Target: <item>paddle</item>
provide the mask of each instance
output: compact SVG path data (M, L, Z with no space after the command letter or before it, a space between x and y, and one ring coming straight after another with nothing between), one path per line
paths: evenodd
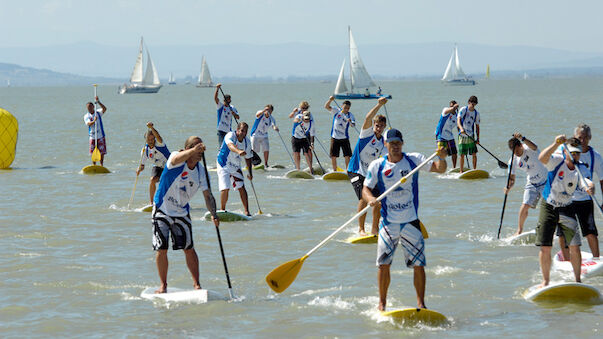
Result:
M498 164L499 168L506 169L508 168L508 165L499 159L493 154L489 151L483 146L482 147L481 143L477 143L474 138L466 134L469 139L470 139L481 147L489 154L498 161Z
M97 143L97 133L98 131L96 118L94 123L95 127L95 147L93 151L91 156L91 160L93 163L98 162L100 162L101 158L101 156ZM94 112L95 116L98 114L97 109L96 97L97 95L97 84L94 84Z
M391 126L391 119L389 117L387 109L385 104L383 105L384 109L384 110L386 114L387 120L389 127L389 129L393 128Z
M223 98L224 99L225 99L225 95L222 89L222 87L219 87L221 94L222 92ZM237 124L238 126L239 122L238 120L233 114L233 119L234 117L235 121ZM230 104L229 105L230 107Z
M139 173L137 170L137 172L133 188L132 192L128 205L128 209L130 209L130 206L133 200L137 183L138 177L139 177ZM139 164L139 169L142 164L143 159L144 155L145 146L144 145L141 152L141 156Z
M335 99L333 99L333 101L339 109L341 111L342 109L340 105L339 105ZM358 132L356 133L360 134L360 132L357 128L355 124L353 124L352 127L354 127L354 129ZM339 171L339 168L338 169Z
M259 214L263 214L262 210L261 209L257 195L257 194L254 187L253 180L250 180L251 185L254 195L258 208L259 212ZM251 170L249 167L248 169L251 175Z
M299 259L292 260L279 266L270 272L265 279L271 289L277 293L280 293L289 287L294 280L301 269L304 261L312 254L327 243L330 240L338 233L360 216L367 212L371 207L369 203L367 206L356 214L327 237L311 250ZM413 175L431 160L439 154L436 152L411 171L399 181L388 189L377 198L376 201L381 201L388 194L407 181L408 178Z
M497 239L500 239L501 228L502 226L504 214L505 209L508 195L507 191L504 196L503 204L502 208L500 221L497 235ZM511 174L513 166L514 158L514 152L515 146L512 151L511 162L511 166L509 169L509 171L507 179L506 188L509 189L509 186Z
M220 233L218 225L215 227L219 243L220 250L224 268L228 286L230 298L234 299L232 288L225 257ZM206 162L205 153L202 153L202 157L204 168L206 180L210 194L211 194L211 189L207 166ZM209 207L213 210L210 213L217 216L216 211L215 200L213 204L209 204Z
M295 163L291 153L289 151L286 144L283 139L279 131L277 131L278 134L283 144L285 149L289 155L293 164L294 168L295 167Z

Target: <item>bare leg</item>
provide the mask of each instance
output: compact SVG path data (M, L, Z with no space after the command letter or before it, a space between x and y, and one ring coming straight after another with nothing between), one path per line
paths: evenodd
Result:
M308 164L309 168L311 174L315 174L314 173L312 165L312 155L310 151L305 153L305 157Z
M103 166L104 162L104 154L101 154L100 165Z
M476 169L477 167L477 153L474 153L472 157L473 164L473 168Z
M297 170L300 170L300 153L298 152L293 152L293 156L295 164Z
M463 155L460 155L460 160L459 169L460 169L459 173L463 173L464 162L464 158Z
M547 286L549 284L550 280L551 257L551 246L540 246L539 259L543 280L541 287Z
M586 236L591 252L595 258L600 256L599 248L598 237L593 234L590 234Z
M158 274L160 279L160 285L159 289L154 292L156 293L167 293L167 281L168 265L168 261L167 250L157 250L156 253L156 265L158 270Z
M264 151L264 159L265 167L268 167L268 161L269 155L269 151Z
M453 154L451 155L453 167L451 168L456 168L457 158L457 154Z
M152 177L150 181L149 187L150 201L151 206L153 203L154 197L156 190L156 185L160 178L158 177Z
M244 210L246 215L248 216L252 215L249 213L248 204L248 195L246 190L244 186L239 189L240 198L244 207Z
M185 257L187 266L191 274L193 281L193 287L196 289L201 289L201 286L199 282L199 266L198 257L196 252L194 248L192 249L184 250Z
M519 211L518 220L518 228L516 233L514 234L518 235L522 233L523 232L523 228L525 221L527 218L530 206L526 204L522 204Z
M366 219L367 213L362 214L358 219L359 230L358 231L359 235L363 236L366 235L364 224ZM358 203L357 212L359 212L367 206L367 203L363 200L365 199L361 199Z
M380 213L380 209L381 207L380 202L373 207L373 213L372 228L371 233L375 235L378 235L379 229L379 221L381 216Z
M417 308L426 308L424 299L426 282L426 278L424 268L423 266L414 266L414 286L416 291L417 297Z
M562 236L559 236L559 243L563 257L564 262L565 261L567 261L571 260L571 256L570 251L566 246L565 238L562 234Z
M350 157L348 156L346 156L344 157L345 161L345 170L347 171L348 166L350 161Z
M331 156L331 160L333 168L333 171L337 171L337 158L333 156Z
M229 189L225 189L221 191L220 192L221 208L222 210L226 210L226 204L228 200L229 193Z
M386 307L386 303L387 293L390 282L390 265L380 265L379 268L378 275L379 297L380 298L378 308L381 311L385 311Z
M580 246L576 245L571 245L569 246L570 254L570 261L572 265L576 282L581 282L580 276L581 274L581 261L582 261L581 257Z

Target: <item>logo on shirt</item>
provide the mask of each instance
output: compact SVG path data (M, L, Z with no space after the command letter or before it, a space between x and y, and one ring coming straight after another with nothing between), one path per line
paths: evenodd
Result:
M519 163L519 167L523 167L524 165L523 161L520 161Z
M384 174L387 178L391 178L393 176L393 172L392 169L388 169L383 172Z
M150 153L149 156L149 158L153 158L154 157L154 153Z
M181 174L181 178L182 180L186 180L188 177L188 172L184 171L186 172L184 172Z
M374 137L371 141L371 145L375 145L376 144L376 140Z
M564 178L564 171L560 171L558 174L558 178L559 180L563 180Z

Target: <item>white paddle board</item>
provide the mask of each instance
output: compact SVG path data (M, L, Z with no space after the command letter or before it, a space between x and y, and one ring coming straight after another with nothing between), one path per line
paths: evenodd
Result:
M86 174L101 174L110 173L110 172L106 167L98 165L90 165L82 168L81 173Z
M371 235L361 236L352 236L347 239L346 240L347 243L356 244L370 244L377 243L378 238L377 235L375 235L369 234Z
M473 169L471 170L465 171L461 174L460 174L458 178L461 179L484 179L489 178L489 174L487 171L478 169Z
M296 170L290 170L292 171L289 171L284 175L288 178L311 179L315 179L314 178L310 173L304 171Z
M381 312L381 316L391 317L394 321L403 323L405 325L412 325L418 323L425 324L431 326L439 326L448 324L448 319L442 314L436 311L430 309L410 308L405 308L389 311Z
M142 291L141 296L142 298L154 301L175 302L198 304L206 303L213 300L226 300L225 297L216 292L204 289L192 289L188 290L170 287L169 286L166 293L155 293L158 287L149 287Z
M252 217L242 214L234 212L221 210L216 210L218 217L221 222L228 222L243 221L252 220ZM204 219L210 221L211 219L211 214L209 211L204 214Z
M581 251L582 262L581 265L581 279L592 277L592 276L603 275L603 262L600 257L593 260L592 254L588 252ZM573 268L570 261L563 260L563 256L561 250L553 257L553 269L558 270L564 271L573 272Z
M535 230L529 230L531 231L523 232L518 235L514 235L503 239L503 241L507 242L507 243L515 245L520 244L527 244L534 243L536 237Z
M562 282L560 283L553 283L541 288L540 285L533 286L526 290L523 295L526 300L536 302L572 302L593 303L601 301L601 295L598 289L592 286L583 283L569 282Z

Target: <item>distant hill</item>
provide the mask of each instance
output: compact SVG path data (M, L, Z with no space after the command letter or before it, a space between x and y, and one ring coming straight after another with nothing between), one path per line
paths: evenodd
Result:
M98 83L116 83L119 80L100 77L83 76L66 73L62 73L44 69L39 69L12 64L0 63L0 87L5 87L10 79L10 86L49 86L72 85Z

